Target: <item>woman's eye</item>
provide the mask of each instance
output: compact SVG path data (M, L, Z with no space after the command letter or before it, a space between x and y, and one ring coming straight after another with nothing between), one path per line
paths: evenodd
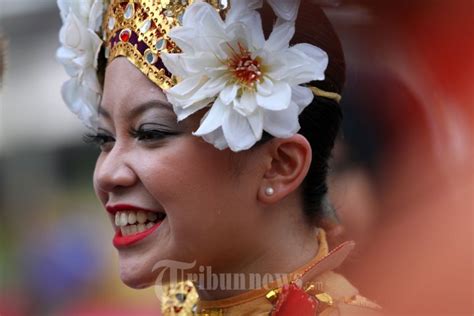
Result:
M168 135L167 133L157 130L140 130L136 132L135 137L139 140L143 141L156 140L162 139Z
M92 144L100 148L101 151L108 151L111 147L115 141L115 139L111 136L106 134L100 133L96 133L98 134L85 134L83 138L85 143Z
M132 130L131 132L132 136L136 138L140 141L155 141L164 139L170 136L173 136L178 134L179 133L168 131L166 131L162 129L153 128L153 126L147 127L149 128L145 128L142 126L137 130ZM146 124L149 125L155 125L153 124Z

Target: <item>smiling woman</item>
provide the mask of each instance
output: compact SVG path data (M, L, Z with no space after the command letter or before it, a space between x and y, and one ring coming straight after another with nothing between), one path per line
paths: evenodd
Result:
M130 287L138 288L159 285L164 314L230 314L315 315L337 313L361 313L366 315L378 306L359 295L358 291L342 276L331 271L343 261L353 247L353 242L346 242L329 251L322 223L332 216L326 204L328 161L342 117L338 103L344 80L344 57L338 39L324 13L315 5L305 3L300 11L298 1L216 1L188 3L188 1L113 1L105 6L98 0L89 5L59 1L64 23L58 56L71 77L62 90L66 103L94 131L85 138L101 148L94 174L94 188L115 229L113 243L119 253L121 278Z

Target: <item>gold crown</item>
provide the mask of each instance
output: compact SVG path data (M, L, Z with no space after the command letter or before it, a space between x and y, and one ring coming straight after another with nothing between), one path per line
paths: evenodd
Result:
M182 18L187 7L192 4L193 0L111 0L104 17L103 24L105 48L105 56L109 63L118 56L125 56L154 83L163 89L168 89L176 83L161 61L160 55L162 51L172 53L179 53L180 49L168 36L171 29L182 24ZM207 2L215 7L220 13L224 13L229 5L227 0L208 0Z

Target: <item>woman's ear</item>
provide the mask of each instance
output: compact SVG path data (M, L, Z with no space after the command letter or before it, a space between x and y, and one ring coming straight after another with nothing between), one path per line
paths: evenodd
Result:
M312 161L312 152L310 144L304 136L297 134L289 138L284 139L278 138L273 139L265 144L265 152L267 156L265 170L258 193L258 199L265 204L273 204L283 199L299 187L307 174Z

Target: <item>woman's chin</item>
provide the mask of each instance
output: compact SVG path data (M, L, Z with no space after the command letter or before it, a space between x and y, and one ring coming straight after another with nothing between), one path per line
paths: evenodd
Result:
M123 270L120 274L120 277L123 283L129 287L135 289L140 289L147 288L153 285L153 280L149 279L153 279L146 275L140 275L139 273L135 272L129 273L128 271L123 273Z
M142 263L140 264L139 262L133 263L127 262L127 260L120 260L120 278L124 284L131 288L137 289L141 289L149 287L154 284L155 274L152 270L152 267L148 268L147 266Z

